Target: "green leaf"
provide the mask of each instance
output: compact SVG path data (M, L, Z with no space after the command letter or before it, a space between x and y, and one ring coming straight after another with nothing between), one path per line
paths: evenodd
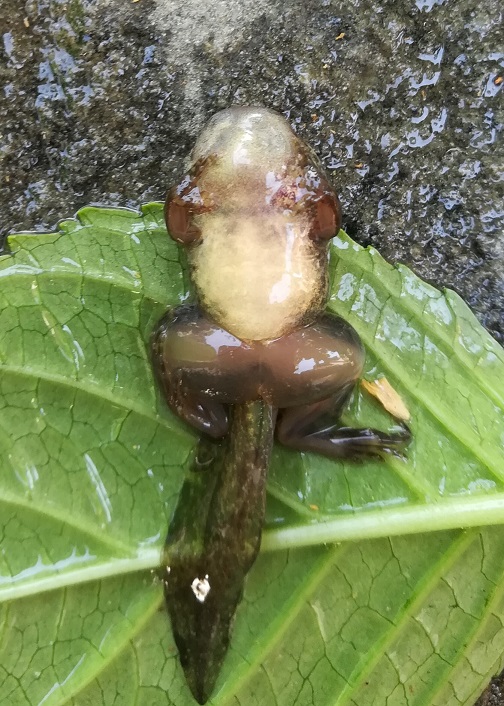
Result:
M304 704L471 705L489 677L499 669L504 646L504 528L462 531L455 528L504 523L504 353L453 292L437 292L404 268L391 268L373 249L363 250L340 232L331 255L332 294L329 306L355 325L368 348L366 375L370 380L384 373L411 409L414 440L407 459L351 465L277 449L272 467L265 550L250 575L229 655L219 682L214 704ZM191 703L165 616L158 615L162 590L152 575L196 436L172 415L159 398L150 367L147 340L164 310L192 296L179 252L165 232L161 204L149 204L141 212L87 207L52 234L18 234L9 238L10 253L0 259L0 703L12 705L151 705ZM374 401L357 389L347 414L348 422L386 427L391 422ZM344 539L355 540L331 547L315 546ZM438 529L444 532L384 538Z

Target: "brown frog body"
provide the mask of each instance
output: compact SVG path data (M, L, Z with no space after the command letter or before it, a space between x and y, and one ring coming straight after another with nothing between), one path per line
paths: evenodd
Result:
M340 317L324 312L328 283L328 243L341 227L340 203L314 154L292 131L282 116L263 108L231 108L214 115L196 143L186 175L168 193L165 210L168 234L185 248L199 304L170 311L160 322L152 338L153 364L170 409L203 434L195 468L201 468L201 458L209 453L206 437L223 440L218 450L210 450L210 462L204 472L195 470L186 481L168 533L164 557L165 596L180 657L192 693L201 704L208 699L228 647L232 621L243 590L243 582L259 550L265 507L267 472L274 433L280 443L304 451L315 451L331 458L378 456L400 452L411 438L407 428L391 434L371 429L344 429L337 420L364 366L364 350L356 331Z

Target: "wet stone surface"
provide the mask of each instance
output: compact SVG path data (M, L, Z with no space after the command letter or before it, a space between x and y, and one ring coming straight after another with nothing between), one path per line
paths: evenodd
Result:
M474 706L503 706L504 702L504 677L502 674L499 679L495 679L493 683L488 688Z
M132 3L77 0L0 0L0 17L3 51L0 75L3 93L0 109L2 172L1 176L0 229L3 234L21 229L46 229L89 202L130 206L152 199L162 199L208 115L231 104L262 104L285 113L301 136L315 146L340 194L344 209L344 227L359 243L376 245L387 259L404 262L429 281L456 289L474 309L483 323L500 341L504 341L503 218L502 150L497 142L502 125L503 32L500 2L424 0L391 2L313 0L288 3L228 0L211 6L194 0L142 0Z
M0 0L0 160L0 237L18 230L47 230L88 202L134 207L148 200L161 199L178 174L199 130L213 112L233 104L261 104L284 113L298 133L316 149L340 195L346 231L362 245L373 244L391 261L402 261L432 283L457 289L497 340L504 342L503 148L499 138L503 122L504 39L501 2L469 0L355 0L352 4L339 0L224 0L210 5L199 0L65 0ZM481 704L504 704L497 685Z

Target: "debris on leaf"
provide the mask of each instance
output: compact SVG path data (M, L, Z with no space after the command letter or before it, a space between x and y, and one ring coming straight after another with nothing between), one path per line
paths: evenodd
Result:
M363 379L361 385L367 392L378 400L384 408L387 411L399 421L409 421L411 416L405 404L402 399L384 376L371 382Z

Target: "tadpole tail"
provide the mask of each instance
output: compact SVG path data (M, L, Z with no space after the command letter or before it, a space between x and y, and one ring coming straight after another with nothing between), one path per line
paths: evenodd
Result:
M228 648L234 615L243 593L244 580L259 551L265 511L266 481L273 441L275 410L261 400L233 406L229 432L220 447L207 440L201 440L196 463L186 479L168 533L164 555L165 575L165 598L180 659L189 686L197 702L203 705L210 696Z

